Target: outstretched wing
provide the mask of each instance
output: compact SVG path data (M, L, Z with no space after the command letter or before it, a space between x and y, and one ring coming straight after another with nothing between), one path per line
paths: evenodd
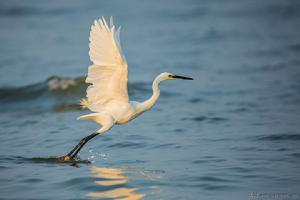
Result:
M127 103L129 102L128 96L127 85L128 75L127 64L125 58L121 52L119 36L120 26L116 32L113 23L112 16L110 19L110 24L109 27L103 17L95 21L91 28L89 40L90 40L89 47L90 48L89 55L93 65L89 66L88 71L88 75L85 82L92 84L87 89L87 98L80 103L84 107L88 107L91 111L98 112L104 109L106 105L112 101L115 101Z

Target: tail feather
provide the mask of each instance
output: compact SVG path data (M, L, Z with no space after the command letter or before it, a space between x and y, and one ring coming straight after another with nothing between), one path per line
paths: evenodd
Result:
M83 115L78 117L77 120L95 120L95 118L96 118L98 114L96 113L90 113L92 114Z
M95 132L99 133L102 133L108 130L114 125L115 121L113 117L108 115L106 115L102 113L92 113L90 114L84 115L77 118L79 120L90 120L94 121L102 126L101 129L100 129Z

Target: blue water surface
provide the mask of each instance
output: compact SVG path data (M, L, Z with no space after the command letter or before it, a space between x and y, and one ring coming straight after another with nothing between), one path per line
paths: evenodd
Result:
M23 1L12 0L0 2L0 199L34 199L38 200L61 199L195 199L255 199L260 194L289 194L288 199L300 199L300 131L299 115L300 111L300 2L295 0L256 0L240 1L236 0L222 1L190 0L140 1L136 0L88 1ZM122 26L121 42L129 67L129 92L131 100L143 101L151 96L151 83L157 74L165 71L193 77L195 81L168 81L161 84L161 95L156 105L149 111L126 125L116 126L107 133L94 138L80 153L81 160L88 160L92 163L57 163L47 157L64 155L81 139L99 128L94 122L76 121L77 117L89 111L79 109L78 101L85 96L86 87L84 80L89 63L88 48L89 29L94 19L103 16L107 18L112 15L115 19L115 23Z

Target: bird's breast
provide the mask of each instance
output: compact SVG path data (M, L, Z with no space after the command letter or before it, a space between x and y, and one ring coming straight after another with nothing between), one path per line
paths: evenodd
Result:
M134 112L131 110L126 111L128 112L123 112L123 114L118 116L116 116L118 117L114 119L116 119L116 124L124 124L128 122L134 118Z

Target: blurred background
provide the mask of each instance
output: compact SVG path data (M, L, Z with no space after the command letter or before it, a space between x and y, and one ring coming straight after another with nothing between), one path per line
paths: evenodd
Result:
M255 0L241 1L235 0L221 1L195 0L181 1L177 0L153 1L138 0L86 1L32 1L5 0L0 2L0 182L0 199L180 199L252 199L263 193L268 194L285 193L294 199L300 199L300 148L300 125L299 120L300 104L300 2L296 0ZM152 95L151 84L156 75L165 71L193 77L194 81L168 81L161 85L161 96L153 109L126 125L118 126L93 140L81 151L81 158L90 160L91 164L70 165L45 162L37 157L60 156L68 152L80 139L99 127L93 122L76 121L77 117L89 111L78 108L78 101L85 96L85 76L90 63L88 55L88 39L91 23L100 16L114 16L115 24L121 27L121 44L129 66L129 91L131 100L143 101Z

